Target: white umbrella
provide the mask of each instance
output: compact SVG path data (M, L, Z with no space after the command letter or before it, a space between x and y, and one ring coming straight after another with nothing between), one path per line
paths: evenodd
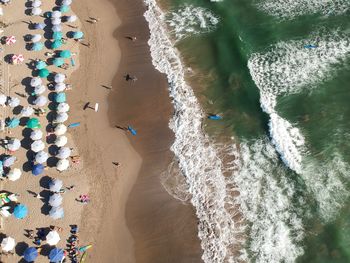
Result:
M56 169L59 171L63 171L68 169L69 165L69 161L67 159L64 159L60 160L57 162Z
M63 5L67 5L68 6L72 4L72 0L63 0L61 4Z
M11 151L15 151L19 149L21 147L21 143L19 139L13 139L8 141L10 142L7 145L7 149Z
M9 194L8 197L12 202L14 202L18 203L18 195L13 193L11 194Z
M38 152L39 152L45 149L45 145L43 141L39 140L35 141L31 144L31 150L37 153Z
M8 206L4 206L0 208L0 215L6 218L11 216L11 214L8 210L11 208Z
M54 89L55 87L55 92L61 92L65 90L66 88L66 84L65 84L61 82L62 83L59 83L55 84L55 85Z
M41 151L37 153L35 157L35 161L40 164L42 164L46 162L49 157L48 153L44 152L45 151Z
M60 237L57 231L53 230L54 231L50 231L46 237L46 242L51 246L55 246L60 241Z
M43 3L39 0L34 0L32 3L32 7L40 7L42 4Z
M68 120L68 114L64 112L65 113L59 113L56 117L55 122L60 123L62 123Z
M23 117L30 117L32 114L33 116L34 110L32 107L28 106L28 107L23 108L21 111L20 115Z
M64 82L65 78L66 78L64 74L58 73L57 73L54 78L54 80L56 83L60 83Z
M20 169L16 168L14 168L14 169L10 171L7 175L7 177L10 181L14 181L18 180L21 176L22 173Z
M61 32L62 30L62 29L61 25L55 25L52 27L52 31L55 32Z
M68 147L64 147L60 148L57 155L55 156L60 159L64 159L68 158L71 154L71 149Z
M7 96L3 94L0 94L0 104L1 106L5 106L5 105L7 101Z
M41 140L43 136L43 132L39 129L35 129L37 130L33 130L30 135L30 139L34 140L32 141Z
M75 22L77 20L77 16L73 15L67 17L67 22Z
M69 104L65 103L59 103L56 110L57 110L58 113L61 113L68 112L70 108Z
M54 132L55 134L55 135L59 136L65 134L67 130L67 126L66 126L63 124L58 124L55 128Z
M20 103L20 100L18 98L14 97L10 97L9 102L8 100L8 105L12 108L13 108L17 107Z
M31 41L35 43L35 42L39 42L41 40L42 36L39 34L35 34L31 36Z
M42 12L41 8L37 7L35 7L31 10L31 14L34 15L40 15Z
M62 207L54 207L50 210L49 214L52 218L56 220L57 219L63 218L64 216L64 211Z
M58 179L54 179L49 183L49 187L50 191L54 192L58 192L62 189L63 185L63 184L62 180Z
M55 207L57 207L61 205L63 200L62 196L61 195L56 193L57 194L52 194L54 195L50 196L49 201L50 206Z
M37 95L39 95L45 92L46 91L46 87L43 85L39 85L34 88L34 93Z
M52 24L55 25L60 25L61 23L61 18L52 18L51 21Z
M56 10L57 11L53 11L51 15L52 18L60 18L62 16L61 12Z
M34 100L34 104L40 107L42 107L46 105L48 101L47 97L44 96L40 96L38 97Z
M35 87L42 84L42 79L38 77L34 77L34 79L33 77L30 83L31 86L34 87Z
M10 237L6 237L8 238L4 238L1 243L1 247L4 252L8 252L12 250L12 248L13 250L16 244L14 239Z
M10 157L6 157L3 161L3 166L5 167L9 167L14 164L17 159L15 156L8 156Z
M68 141L68 138L65 136L59 136L55 141L55 145L59 147L62 147L66 145Z

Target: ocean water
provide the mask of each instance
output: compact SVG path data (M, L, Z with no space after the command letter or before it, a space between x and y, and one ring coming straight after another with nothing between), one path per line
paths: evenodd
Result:
M168 124L175 134L175 139L172 149L176 156L176 162L185 180L175 188L187 193L199 220L198 233L204 253L202 257L204 262L343 262L350 262L350 84L350 0L224 0L220 1L198 0L144 0L147 7L145 18L149 22L151 37L149 42L154 66L168 77L169 93L174 105L174 115ZM223 120L211 121L206 118L209 113L221 114ZM176 199L176 191L171 191Z

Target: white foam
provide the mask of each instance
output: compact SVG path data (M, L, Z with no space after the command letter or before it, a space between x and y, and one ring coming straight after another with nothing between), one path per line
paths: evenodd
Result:
M168 25L171 29L171 33L174 34L177 40L180 40L193 35L208 32L214 29L219 22L219 18L214 15L210 10L202 7L196 7L192 5L185 5L175 10L174 10L166 14L166 21Z
M286 19L287 18L294 18L298 16L311 14L334 15L344 14L350 10L350 1L346 0L264 0L257 4L260 9L269 14L275 16Z

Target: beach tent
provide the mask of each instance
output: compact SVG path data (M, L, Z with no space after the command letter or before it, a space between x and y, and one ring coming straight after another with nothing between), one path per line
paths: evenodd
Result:
M62 41L59 39L54 40L51 44L51 48L54 49L60 48L62 45Z
M37 249L33 247L29 247L25 249L24 254L23 256L25 261L30 262L36 261L34 260L38 257L38 253L39 254Z
M35 129L37 130L33 130L30 135L30 139L34 140L34 141L42 139L43 135L43 132L39 129Z
M52 37L54 40L61 40L63 36L63 33L59 31L55 32L53 32Z
M60 92L60 93L55 94L55 98L54 99L56 103L62 103L66 102L66 94L64 92Z
M55 156L60 159L64 159L68 158L71 154L71 149L68 147L64 147L60 148L57 155Z
M69 117L67 113L58 113L54 121L54 122L58 123L62 123L68 120L68 116Z
M11 237L7 237L2 240L1 245L2 251L7 252L12 251L10 250L14 249L15 245L16 245L15 240Z
M36 23L35 25L34 23L34 28L38 30L43 30L46 26L46 24L44 23Z
M62 196L61 195L56 193L57 194L52 194L54 195L50 196L49 201L49 205L53 207L57 207L61 205L63 200ZM54 243L53 245L55 245Z
M7 96L3 94L0 94L0 104L1 106L5 106L5 105L7 101Z
M56 10L57 11L53 11L51 15L52 18L59 18L63 15L62 14L61 12Z
M61 160L60 160L57 162L56 169L61 172L67 170L69 167L69 161L67 159L63 159Z
M10 171L7 175L7 178L11 181L15 181L19 179L20 179L22 173L20 169L18 168L14 168L14 169Z
M57 66L58 67L62 66L65 62L64 61L62 58L55 58L53 61L53 65Z
M63 0L61 4L62 5L67 5L68 6L72 4L72 0Z
M31 129L40 127L40 123L38 118L31 118L27 121L26 125L28 128L32 128Z
M47 97L40 95L42 96L37 97L34 101L34 104L37 106L42 107L46 105L48 101Z
M17 54L19 55L13 55L11 59L13 64L21 64L24 60L24 56L21 54Z
M42 12L41 8L37 7L33 7L35 8L32 8L31 13L32 15L36 15L37 16L41 14Z
M63 124L59 124L55 127L54 131L55 135L59 136L65 134L67 130L67 127Z
M54 78L54 80L56 83L60 83L64 82L64 81L66 77L65 75L61 73L57 73Z
M38 164L42 164L46 162L49 157L48 153L44 152L45 151L41 151L37 153L35 157L35 162L40 163Z
M35 34L31 36L31 41L34 43L39 42L41 40L42 36L39 34Z
M50 262L57 263L62 262L62 261L64 257L64 251L61 249L55 248L51 250L49 254L49 258Z
M52 179L49 184L49 187L50 191L54 192L58 192L62 189L63 185L63 184L62 180L55 178L56 179Z
M49 213L50 217L55 220L58 219L63 218L64 216L64 211L62 207L52 207Z
M34 90L34 92L30 95L40 95L42 94L46 91L46 87L43 85L39 85L35 87Z
M32 78L30 83L31 87L35 87L42 84L42 80L38 77L33 77L35 78Z
M67 5L62 5L60 8L60 12L63 13L65 13L69 11L70 9L71 8Z
M40 72L38 73L39 77L44 78L48 77L50 73L48 69L44 68L38 71Z
M34 0L32 3L32 7L40 7L42 4L43 3L39 0Z
M16 139L13 139L9 140L9 142L6 147L7 147L7 149L11 151L15 151L19 149L21 146L21 144L20 140L15 138Z
M52 31L55 32L61 32L62 30L62 29L61 25L55 25L52 27Z
M59 240L60 242L60 237L57 231L53 230L48 233L46 237L46 241L50 246L54 246L54 245L58 244ZM52 195L54 196L57 195L61 197L61 203L62 201L62 197L60 195L56 194Z
M66 58L70 58L71 57L71 53L70 50L62 50L59 55L61 56L59 57Z
M5 41L6 45L11 45L15 43L16 43L16 39L15 36L7 36Z
M21 121L17 118L11 118L13 119L9 119L6 123L6 126L10 128L15 128L19 126L20 122Z
M39 140L35 141L31 144L31 149L33 152L37 152L36 153L41 151L45 149L45 145L43 141Z
M46 68L47 66L46 62L45 62L41 60L40 60L36 62L36 69L39 70Z
M8 105L12 108L14 108L20 105L20 100L16 97L10 97L8 101Z
M16 161L18 159L14 156L8 156L4 158L2 162L3 167L8 167L12 166Z
M66 21L71 23L76 21L77 20L77 16L73 15L69 16L67 16L66 20L68 20Z
M20 219L22 219L26 217L28 213L28 209L25 205L21 204L19 204L15 206L13 214L15 218Z
M55 141L55 145L59 147L62 147L66 145L68 141L68 138L65 136L61 136L57 137Z
M58 113L61 113L68 112L70 108L69 104L65 103L59 103L56 109Z
M35 164L32 168L32 174L36 176L41 174L43 172L45 167L43 166L45 165L39 164Z
M37 43L33 43L31 49L33 51L40 51L44 48L44 44L40 42L35 42Z
M19 114L23 117L30 117L32 114L33 116L34 110L32 107L28 106L24 108L20 111L22 112Z
M73 32L73 38L75 39L79 39L83 38L84 34L83 32L79 31L75 32Z
M61 22L61 18L52 18L51 21L52 25L60 25L62 21Z

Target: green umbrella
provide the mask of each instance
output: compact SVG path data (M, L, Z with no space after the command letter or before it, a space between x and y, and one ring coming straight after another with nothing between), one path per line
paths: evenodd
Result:
M35 43L32 45L32 46L31 50L34 51L38 51L42 50L44 46L43 43L39 42Z
M44 69L39 70L39 75L38 73L39 77L44 78L45 78L50 74L49 70L46 69L46 68L42 68Z
M47 66L47 65L43 60L42 62L41 60L37 62L36 65L36 69L40 70L46 68Z
M60 52L60 57L63 58L70 58L71 56L71 52L68 50L64 50Z
M31 129L40 127L40 123L38 119L36 118L30 118L27 122L26 126L29 128L31 128Z
M79 31L73 33L73 38L75 39L79 39L83 38L84 35L83 32Z
M63 5L61 6L59 11L63 13L65 13L69 11L70 9L71 8L67 5Z
M15 127L19 126L20 122L21 121L17 118L11 118L13 119L9 119L6 123L7 127L11 128L15 128Z
M55 40L59 40L62 39L63 35L62 32L58 31L57 32L53 32L52 38Z
M52 50L53 49L56 49L62 46L62 41L58 39L57 39L53 41L51 45Z

